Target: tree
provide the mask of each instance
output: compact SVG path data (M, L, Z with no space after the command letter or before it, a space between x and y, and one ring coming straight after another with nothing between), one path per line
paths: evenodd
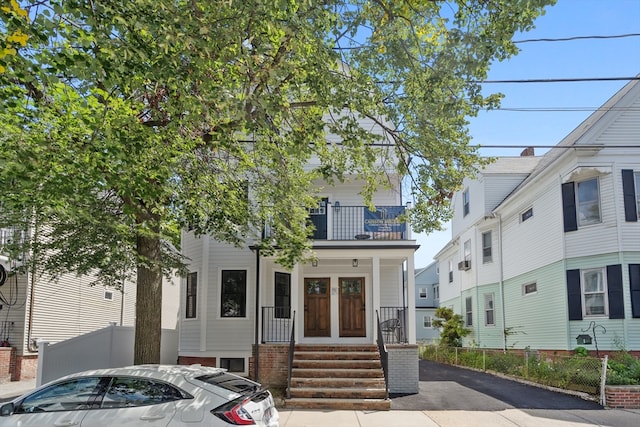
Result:
M31 230L23 248L31 253L28 266L57 274L64 272L93 273L104 283L121 283L122 278L136 272L137 292L135 364L159 361L161 275L184 265L176 248L183 227L236 244L255 240L263 253L275 255L287 267L309 255L309 227L305 220L307 208L318 203L312 182L320 178L331 182L352 174L367 182L362 197L367 204L373 191L391 178L383 173L394 161L398 176L409 176L414 207L410 213L415 231L431 231L450 217L450 196L480 162L466 129L467 117L498 105L500 95L481 95L481 84L492 61L505 59L518 52L511 39L515 31L526 31L552 0L422 1L357 0L314 2L294 0L254 1L137 0L131 1L29 0L20 5L31 21L16 19L17 9L2 8L0 27L3 41L19 29L23 35L13 53L0 58L0 184L5 188L0 223ZM273 232L268 239L261 239L260 231L267 220ZM362 117L373 121L375 129L359 126ZM337 136L340 144L327 142L327 131ZM313 157L319 165L311 171L305 167Z
M436 319L433 320L433 327L442 328L440 336L440 345L447 346L462 347L462 338L468 335L472 331L469 329L464 327L464 322L462 316L459 314L455 314L451 308L445 307L439 307L435 313Z

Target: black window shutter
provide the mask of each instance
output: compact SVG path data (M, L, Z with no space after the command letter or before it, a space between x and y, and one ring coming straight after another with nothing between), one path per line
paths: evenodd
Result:
M567 284L568 308L569 320L582 320L582 301L580 281L580 270L576 269L576 270L566 270Z
M630 222L638 222L638 214L637 210L635 189L634 178L634 170L624 169L622 172L623 196L624 203L625 217L625 221Z
M562 199L563 207L564 229L565 232L574 231L578 229L577 224L577 216L575 194L575 188L573 182L568 182L563 184L562 185Z
M607 266L607 283L609 306L609 319L622 319L625 317L624 312L624 301L622 281L622 267L619 263L618 265L613 265Z
M640 318L640 264L629 264L629 275L631 296L632 316L634 318Z

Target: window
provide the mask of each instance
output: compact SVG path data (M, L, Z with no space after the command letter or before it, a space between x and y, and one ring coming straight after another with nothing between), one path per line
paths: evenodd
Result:
M221 300L221 317L246 317L246 270L223 270L222 273Z
M470 203L469 190L468 188L464 190L462 195L463 199L463 216L465 216L469 214L470 210Z
M128 377L119 377L113 379L102 401L101 408L126 408L158 404L183 399L185 397L181 391L169 384L156 380L144 378Z
M585 317L594 316L607 316L607 306L606 283L604 269L598 268L600 269L594 269L582 270L582 308Z
M629 282L631 299L632 317L635 318L640 318L640 264L629 264Z
M431 328L432 326L432 317L427 315L426 314L423 318L423 326L426 330L426 328Z
M439 286L440 285L436 284L433 286L434 300L439 300Z
M104 290L104 300L112 301L114 297L114 294L112 290Z
M186 287L185 316L188 319L192 318L196 318L197 296L197 272L192 272L187 275L186 283Z
M533 216L533 208L529 208L521 214L521 222L523 222L529 219Z
M531 283L525 284L523 286L523 295L527 295L532 294L537 292L537 283L533 282L535 283Z
M473 324L473 320L472 301L472 297L466 297L465 301L466 325L468 326L472 326Z
M494 293L489 293L484 294L484 298L485 320L485 325L495 325L494 306Z
M453 260L449 260L449 265L448 278L448 282L451 283L453 282Z
M601 222L600 212L599 191L599 182L597 178L595 178L577 183L577 200L578 222L578 226L583 226Z
M483 259L483 263L488 263L492 262L492 235L491 231L486 231L488 232L482 233L482 243Z
M101 377L88 377L84 378L77 378L52 385L34 393L25 398L20 405L16 408L15 413L26 413L79 410L88 409L88 400L99 398L99 391L98 384Z
M625 319L625 303L623 285L623 273L621 263L604 267L583 269L567 270L566 275L568 310L569 320L580 320L591 317L607 317L611 319Z
M219 367L225 369L230 372L239 372L241 373L245 371L245 358L220 358L220 363Z
M635 172L629 169L622 169L622 175L623 197L624 205L625 221L630 222L637 222L640 217L640 172Z
M276 272L274 281L275 283L275 318L290 318L291 308L291 275L288 273Z
M423 287L419 288L419 298L422 299L426 299L427 297L427 289L426 287Z
M464 261L470 263L471 259L471 240L468 240L464 242Z

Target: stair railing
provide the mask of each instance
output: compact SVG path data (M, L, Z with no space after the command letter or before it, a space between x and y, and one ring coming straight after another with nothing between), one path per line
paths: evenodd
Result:
M388 399L389 397L389 384L388 361L388 352L386 349L384 338L382 333L382 329L378 310L376 310L377 326L377 345L378 349L383 372L385 381L385 398Z
M292 322L290 340L289 346L288 365L287 390L287 399L291 399L291 386L292 368L294 355L295 345L295 316L296 312L294 310L292 316Z

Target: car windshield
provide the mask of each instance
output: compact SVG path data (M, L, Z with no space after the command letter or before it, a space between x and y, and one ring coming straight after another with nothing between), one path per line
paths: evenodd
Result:
M197 380L221 387L227 390L245 395L249 395L259 390L260 386L258 384L243 378L226 373L222 373L213 374L200 376L196 378Z

